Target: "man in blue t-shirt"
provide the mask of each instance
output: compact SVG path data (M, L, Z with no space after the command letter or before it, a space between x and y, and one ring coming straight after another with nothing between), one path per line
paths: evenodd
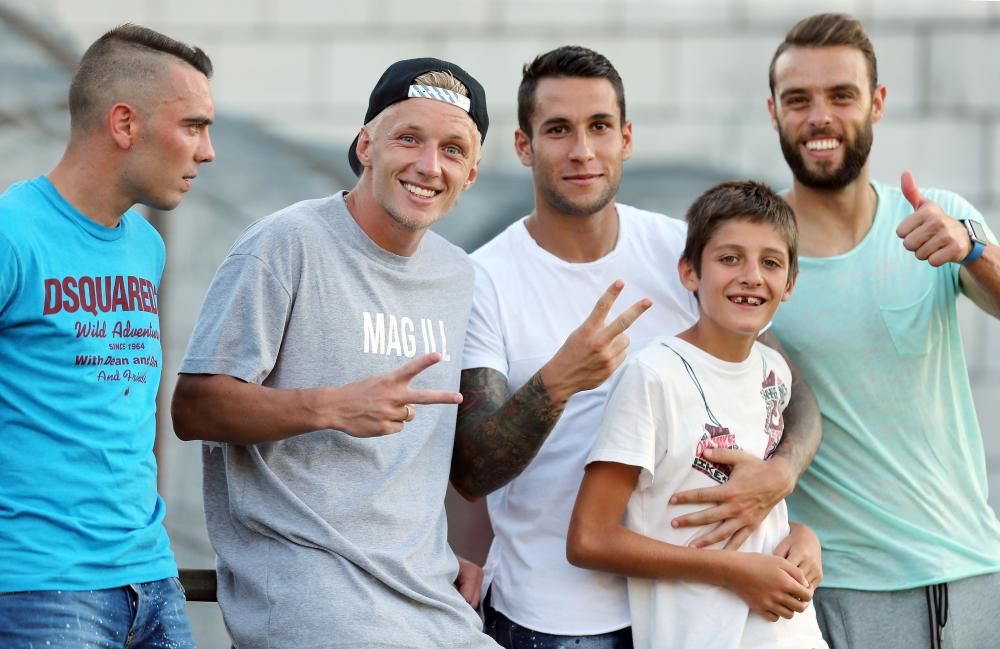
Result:
M815 529L823 545L824 581L814 597L821 626L830 647L946 647L958 649L996 646L995 623L1000 613L1000 524L988 504L982 439L974 409L956 313L956 302L961 292L989 314L1000 318L1000 250L977 210L952 192L918 188L911 173L904 172L899 188L871 181L868 161L873 126L883 115L887 90L877 82L875 50L859 22L845 15L823 14L796 23L777 50L771 62L769 111L795 181L786 197L797 216L800 232L800 273L795 295L776 317L773 330L816 392L823 419L823 443L789 501L790 516Z
M139 203L164 211L177 206L197 175L200 164L215 158L207 129L215 116L208 79L213 67L203 51L142 27L124 24L106 33L86 51L69 89L70 138L62 159L49 174L11 185L0 197L0 561L0 647L166 646L193 647L175 563L163 525L164 505L156 490L155 409L162 362L157 295L164 262L164 245L158 233L131 207Z

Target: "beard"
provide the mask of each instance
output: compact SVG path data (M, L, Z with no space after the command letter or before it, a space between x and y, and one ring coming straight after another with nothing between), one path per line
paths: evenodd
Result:
M789 139L780 124L778 130L781 149L784 157L796 180L804 186L818 190L840 190L857 179L868 158L873 141L872 120L869 118L853 138L843 140L844 154L842 163L837 168L816 170L809 168L797 145ZM808 138L834 134L824 130L816 130L809 134Z
M620 175L616 178L611 178L604 190L595 200L586 203L575 202L565 195L561 193L551 184L540 178L536 177L535 182L543 199L551 206L563 214L576 217L585 217L590 216L598 212L608 205L615 197L620 183Z

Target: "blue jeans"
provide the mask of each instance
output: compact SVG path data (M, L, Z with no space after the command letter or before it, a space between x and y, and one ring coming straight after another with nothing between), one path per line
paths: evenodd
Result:
M488 601L484 604L485 632L505 649L633 649L632 635L630 627L607 633L594 635L576 636L553 635L536 631L520 626L493 608Z
M194 649L194 644L184 610L185 598L180 582L174 577L162 580L94 591L31 591L0 593L0 646L4 649L40 648L49 649L81 649L88 646L97 649Z

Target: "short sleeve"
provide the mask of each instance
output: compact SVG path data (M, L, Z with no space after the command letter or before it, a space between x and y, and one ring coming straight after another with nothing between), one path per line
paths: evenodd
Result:
M475 277L472 306L465 341L462 365L462 369L483 368L491 368L499 371L506 376L510 373L500 320L499 300L495 286L487 271L479 263L474 263Z
M636 359L630 359L610 390L596 442L586 462L607 461L640 467L652 479L658 455L666 452L665 444L658 452L656 443L658 431L666 438L665 424L666 402L663 388L657 372L644 363Z
M179 372L193 374L225 374L253 383L262 383L274 367L290 313L292 301L290 292L278 279L266 263L256 256L247 254L231 254L220 267L210 286L194 329L185 358Z
M22 280L22 271L18 255L9 241L4 237L0 235L0 323L5 313L11 305L19 291Z
M987 233L988 237L992 242L996 243L996 238L982 214L969 202L963 197L953 192L941 190L929 189L926 193L927 198L936 202L948 216L960 220L972 220L982 224ZM948 275L949 280L957 292L960 288L960 275L961 265L955 263L941 265L940 270Z
M156 268L157 274L157 286L161 283L166 261L166 248L161 235L157 231L155 241L157 256Z
M789 365L780 354L776 354L780 362L780 367L782 372L782 376L785 381L786 388L778 405L783 413L790 403L791 403L793 382Z

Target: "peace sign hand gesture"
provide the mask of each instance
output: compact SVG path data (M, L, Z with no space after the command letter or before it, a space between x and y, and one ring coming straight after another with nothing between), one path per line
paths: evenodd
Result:
M417 404L459 404L462 399L461 394L451 390L413 389L410 385L414 378L426 369L440 361L440 353L430 353L410 361L393 371L328 391L329 400L322 404L328 408L332 419L327 427L338 429L356 437L374 437L400 432L406 423L417 415Z
M557 353L540 371L542 380L553 403L564 403L575 393L596 388L606 380L624 360L630 340L625 332L653 303L647 298L641 299L622 313L609 324L605 324L605 320L624 286L623 280L616 280L597 302L592 312L577 329L572 332Z

